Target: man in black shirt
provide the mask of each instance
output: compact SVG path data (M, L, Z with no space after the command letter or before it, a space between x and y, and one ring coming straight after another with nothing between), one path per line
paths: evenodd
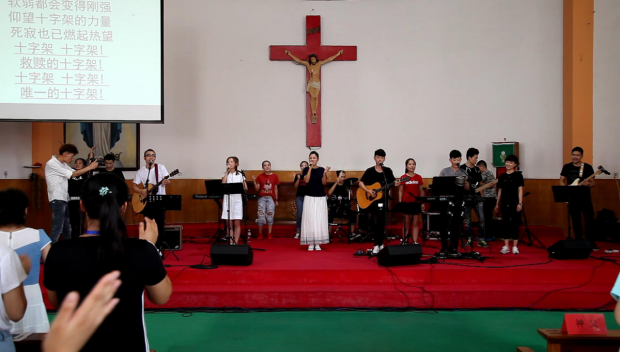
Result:
M359 187L364 190L369 197L376 198L376 191L370 188L373 184L378 183L382 186L395 182L394 185L399 187L400 181L395 179L393 172L390 168L383 166L386 156L384 149L379 149L375 151L374 159L375 161L375 166L368 168L364 173L359 183ZM373 203L366 209L371 215L371 229L373 234L374 242L373 254L378 254L383 247L384 233L384 228L389 199L389 188L384 193L384 198Z
M472 221L472 208L477 214L479 221L479 231L478 236L479 240L478 244L480 247L487 248L489 247L485 240L485 219L484 215L483 202L475 202L466 202L464 209L464 223L468 238L465 247L473 245L472 236L473 238ZM472 187L465 193L472 196L476 196L475 188L483 185L482 178L482 173L478 166L476 166L478 160L479 150L475 148L469 148L466 153L467 162L459 167L459 168L467 174L467 180Z
M104 156L104 158L105 170L99 171L99 173L111 173L117 176L123 180L125 182L125 178L121 170L116 169L114 165L116 160L114 154L110 153Z
M570 214L572 220L575 237L577 239L583 239L583 232L581 222L581 214L583 214L585 221L585 226L586 238L592 242L592 247L595 251L599 249L594 240L594 211L589 188L595 187L595 181L593 179L583 183L582 186L587 187L587 191L582 199L570 201L568 205ZM583 150L581 147L574 147L571 153L572 162L564 165L561 172L560 181L560 185L570 185L577 179L579 183L583 181L594 173L593 167L586 163L582 162Z

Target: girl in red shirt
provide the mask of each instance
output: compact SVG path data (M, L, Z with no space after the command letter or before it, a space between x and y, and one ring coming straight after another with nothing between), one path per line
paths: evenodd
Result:
M424 204L416 203L416 197L420 196L424 196L423 184L423 180L421 176L415 173L416 163L413 158L408 158L405 163L406 168L405 173L401 178L408 176L410 181L402 182L399 186L399 194L398 198L399 202L413 203L411 207L413 211L412 214L404 214L404 227L403 240L405 239L407 234L412 230L414 244L417 244L417 240L419 235L419 228L418 224L419 220L419 215L425 208Z

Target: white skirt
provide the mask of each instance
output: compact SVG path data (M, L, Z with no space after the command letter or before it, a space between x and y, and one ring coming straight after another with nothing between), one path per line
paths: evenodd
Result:
M301 245L308 245L325 244L329 243L328 207L327 206L326 197L317 197L305 196L302 216L301 237L300 235Z
M43 299L39 283L31 285L25 285L24 287L25 295L27 299L27 308L23 319L18 322L13 322L13 326L11 330L11 334L34 333L48 333L50 330L50 326L46 308Z
M243 218L243 214L242 201L241 194L234 194L230 195L230 199L232 206L231 205L230 218L232 220L239 220ZM222 216L221 218L225 220L229 219L227 211L228 209L228 195L223 196Z

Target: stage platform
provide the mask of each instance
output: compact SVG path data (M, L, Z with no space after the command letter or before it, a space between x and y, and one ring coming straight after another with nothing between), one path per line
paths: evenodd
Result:
M310 252L293 239L295 225L275 225L275 240L252 240L251 247L266 250L254 252L254 263L250 266L222 266L216 269L192 269L189 265L210 263L210 249L209 238L215 231L215 224L184 225L184 249L175 252L180 260L168 255L164 262L168 266L168 273L173 282L174 292L169 302L163 306L155 306L147 301L146 308L270 308L275 309L356 308L479 309L588 309L613 308L610 292L620 268L613 263L592 258L583 260L550 260L546 250L520 245L521 255L499 254L503 241L492 241L488 249L475 247L486 259L483 263L473 260L450 259L434 264L424 264L386 268L379 266L376 258L353 256L354 251L372 248L372 243L347 243L341 240L322 246L323 250ZM562 239L560 228L532 226L532 230L547 246ZM438 251L439 241L426 241L423 245L424 259ZM600 243L601 251L593 252L594 256L620 259L620 254L606 254L603 249L612 248L612 244ZM252 233L256 236L256 228L252 225Z

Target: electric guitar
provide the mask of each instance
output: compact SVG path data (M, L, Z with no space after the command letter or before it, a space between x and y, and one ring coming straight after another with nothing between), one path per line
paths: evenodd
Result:
M378 200L383 198L383 192L390 189L396 181L394 181L385 186L381 187L381 183L377 182L366 187L367 189L376 191L376 196L372 197L368 194L360 186L357 190L357 201L360 209L364 209L368 208L372 203ZM402 178L401 177L400 182L406 182L410 180L410 176L406 176Z
M606 170L605 170L603 166L598 166L598 170L593 174L587 178L580 182L579 183L579 178L575 179L572 184L569 185L572 186L580 186L582 185L588 181L601 174L602 173L604 173L608 175L611 174Z
M496 179L491 182L481 186L475 189L475 193L481 192L482 191L492 186L492 185L497 184L499 180L497 179Z
M179 174L179 170L177 169L173 171L167 176L166 176L159 182L155 185L149 183L147 186L147 197L142 198L141 194L137 193L132 196L132 206L133 210L137 213L141 213L146 207L148 202L148 195L154 195L155 193L163 182L165 180L175 176Z

